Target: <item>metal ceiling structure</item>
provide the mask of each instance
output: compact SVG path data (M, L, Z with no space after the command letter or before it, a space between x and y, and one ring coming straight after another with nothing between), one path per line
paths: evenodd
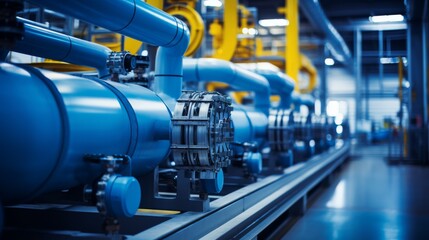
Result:
M406 28L407 26L405 22L395 23L384 23L380 24L370 22L369 17L375 15L401 14L406 16L406 6L402 0L367 0L359 1L355 0L351 1L333 0L320 0L315 2L319 3L325 15L342 38L350 50L351 55L355 56L354 37L356 31L362 31L362 72L375 73L379 72L379 56L389 57L406 56ZM257 8L259 19L280 18L283 16L277 12L277 8L284 6L284 1L268 0L241 0L240 3ZM319 42L324 40L326 36L321 28L308 18L306 13L301 5L300 18L300 34L303 39L317 39L309 42ZM397 65L386 65L382 70L387 73L397 73ZM305 0L300 4L307 4Z

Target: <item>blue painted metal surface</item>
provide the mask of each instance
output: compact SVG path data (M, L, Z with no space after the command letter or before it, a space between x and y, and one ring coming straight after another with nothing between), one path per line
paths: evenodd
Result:
M121 176L116 175L111 177L107 183L106 188L106 207L108 215L116 217L132 217L137 211L140 204L141 192L140 185L137 180L133 177Z
M198 59L183 59L183 71L184 81L192 81L205 82L214 81L226 83L237 90L244 91L251 91L255 92L254 105L255 109L260 111L267 115L270 107L270 86L267 80L263 77L240 67L230 62L223 60L204 58Z
M283 73L275 66L269 63L243 63L238 65L248 70L256 73L266 78L270 84L271 90L271 95L278 95L282 98L278 107L286 109L290 108L291 99L290 98L295 86L295 83L293 79L287 75Z
M0 150L3 159L11 161L0 161L0 199L6 204L24 200L45 192L70 188L79 184L89 183L102 174L102 167L96 164L87 163L83 159L84 154L126 154L132 157L132 173L138 176L150 170L166 157L169 151L170 143L169 138L170 112L158 96L146 88L113 83L108 84L100 80L92 80L46 71L42 71L26 66L21 67L6 63L0 63L0 100L4 106L0 110L0 133Z
M155 46L161 46L158 50L156 59L155 70L155 90L164 100L171 110L174 108L175 100L181 95L182 85L182 57L189 43L189 31L186 25L180 20L142 1L126 0L95 0L91 1L81 0L55 1L57 0L32 0L31 2L41 5L52 10L57 11L111 30Z
M24 23L25 32L24 33L24 39L21 41L17 41L13 49L10 50L22 53L66 62L86 66L93 67L98 70L100 77L110 75L106 65L106 61L111 51L110 49L104 46L59 33L54 31L30 24Z

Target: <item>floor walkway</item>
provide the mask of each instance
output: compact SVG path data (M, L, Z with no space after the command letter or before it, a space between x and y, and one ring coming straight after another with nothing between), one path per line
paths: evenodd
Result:
M282 239L307 239L311 240L330 239L357 239L361 240L384 239L429 239L429 167L406 165L388 165L384 158L387 154L387 147L382 145L360 147L353 150L351 159L344 167L341 173L334 183L325 191L319 197Z

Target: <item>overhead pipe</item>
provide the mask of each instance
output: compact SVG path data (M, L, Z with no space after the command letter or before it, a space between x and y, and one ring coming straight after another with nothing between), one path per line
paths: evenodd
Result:
M68 0L64 1L50 0L30 0L30 2L41 5L50 9L96 25L155 46L160 46L157 52L155 67L155 90L158 94L166 103L170 109L174 109L175 101L180 97L182 89L182 58L188 46L190 36L189 31L185 23L178 19L142 1L126 0L94 0L90 1L82 0Z
M191 81L208 82L215 81L225 83L233 87L238 90L245 91L253 91L255 94L254 107L267 115L270 107L270 86L267 80L263 77L238 66L228 61L208 58L192 59L187 58L183 60L183 71L184 81Z
M237 37L238 15L238 0L230 0L224 1L223 22L223 30L219 22L215 23L212 23L209 32L217 34L214 36L220 38L220 33L222 34L220 39L213 42L216 46L214 48L213 58L221 59L226 60L231 60L235 52L237 45L238 41ZM221 40L221 43L217 43Z
M335 59L341 62L351 62L351 54L349 49L347 45L344 40L328 19L320 5L318 0L300 0L299 3L300 8L303 12L311 24L316 28L323 32L326 37L328 46Z
M291 95L295 87L295 83L293 79L287 75L282 72L275 66L269 63L241 63L236 65L256 73L266 78L270 85L272 95L280 95L280 103L279 108L289 108L291 103Z
M73 37L38 26L28 23L32 21L25 20L21 18L17 18L18 22L23 22L25 31L24 32L23 40L17 41L14 47L10 50L39 57L57 60L84 66L92 67L98 70L99 77L102 78L109 75L109 71L106 65L106 61L111 51L110 49L104 46Z

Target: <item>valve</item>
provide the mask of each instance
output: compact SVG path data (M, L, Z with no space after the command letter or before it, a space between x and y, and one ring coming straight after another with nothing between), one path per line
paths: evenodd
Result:
M132 217L136 212L140 204L141 196L141 190L140 185L134 177L120 175L123 174L128 175L131 173L130 164L131 158L126 155L111 155L98 154L94 155L86 155L84 159L92 163L100 164L104 167L105 171L102 177L98 180L96 190L96 205L99 212L105 217L104 226L105 231L109 233L117 233L119 230L119 223L117 218L122 217Z
M243 168L243 172L245 176L255 176L262 171L262 154L259 152L258 145L255 143L246 142L242 143L233 142L232 145L234 154L232 158L232 164L237 167Z
M258 150L258 148L256 144L248 143L244 143L243 146L244 148L243 161L246 166L247 170L251 175L255 175L260 173L262 170L262 155Z
M119 82L119 74L124 75L126 75L133 70L136 66L136 57L128 52L129 51L115 52L112 51L107 59L106 64L109 71L112 76L111 80L114 81Z

